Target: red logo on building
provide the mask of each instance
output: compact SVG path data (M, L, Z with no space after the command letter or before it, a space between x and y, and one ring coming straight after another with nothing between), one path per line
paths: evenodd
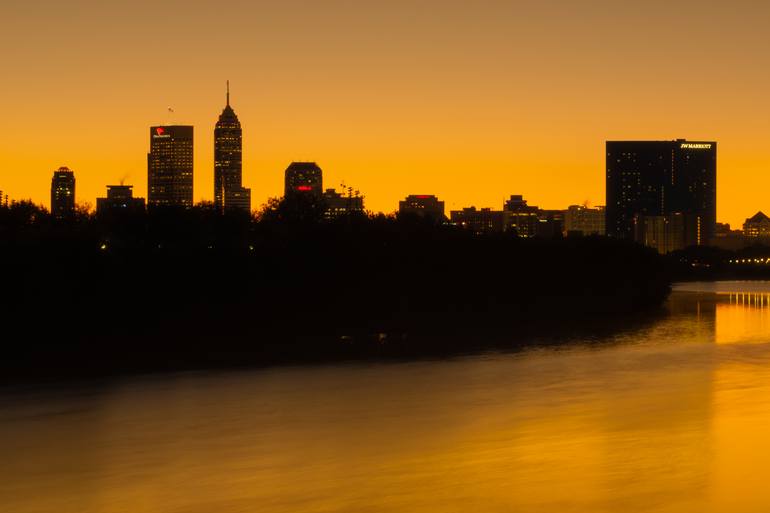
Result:
M156 135L162 135L165 133L165 129L162 127L157 127L156 130Z
M301 185L296 187L296 190L305 192L312 191L312 187L308 185Z

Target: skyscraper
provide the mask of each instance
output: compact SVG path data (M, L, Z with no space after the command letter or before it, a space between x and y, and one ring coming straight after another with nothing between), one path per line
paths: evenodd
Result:
M685 245L698 244L707 244L714 234L716 223L716 176L717 142L694 142L680 139L673 141L607 141L606 146L606 229L608 235L620 238L635 238L635 224L641 222L643 217L681 214L684 223Z
M285 171L285 197L290 198L294 196L312 196L320 199L322 192L322 169L314 162L292 162Z
M51 187L51 212L54 217L60 219L68 217L73 215L75 210L75 177L73 171L66 167L62 166L54 172Z
M174 206L191 207L193 203L193 126L155 126L150 128L150 151L148 155L148 207L163 207Z
M214 200L216 209L221 212L225 210L236 209L250 211L250 189L242 188L242 129L237 116L230 105L229 80L227 86L226 105L219 118L214 131Z

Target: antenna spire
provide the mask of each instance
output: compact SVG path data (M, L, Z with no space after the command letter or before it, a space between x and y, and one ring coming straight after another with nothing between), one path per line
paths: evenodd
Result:
M227 85L226 103L228 107L230 104L230 97L229 84L229 80L228 79L226 83Z

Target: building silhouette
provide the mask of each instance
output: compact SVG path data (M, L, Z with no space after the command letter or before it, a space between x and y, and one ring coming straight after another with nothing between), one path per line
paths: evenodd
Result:
M638 242L655 249L662 254L666 254L670 252L683 249L691 245L688 218L687 214L677 213L655 216L649 215L635 217L634 226L635 231L634 239Z
M685 244L707 244L714 235L716 223L716 192L717 142L694 142L680 139L673 141L607 141L606 146L606 233L614 237L632 239L653 225L660 226L661 220L651 220L646 227L637 228L635 224L644 223L643 217L658 217L682 213L683 217L668 219L675 224L684 221Z
M543 238L547 238L562 237L564 233L565 215L565 211L557 209L538 209L538 223L536 231L536 236Z
M324 211L324 218L328 220L336 219L342 217L355 213L363 213L364 209L363 196L349 188L340 193L333 189L328 189L323 193Z
M604 235L606 231L606 214L604 205L593 208L577 205L572 205L565 211L564 222L564 229L568 235Z
M505 231L514 231L518 236L526 238L533 237L538 234L540 219L540 212L537 207L528 205L526 200L524 200L522 195L511 195L509 199L504 202L503 209L505 216Z
M445 206L444 202L439 200L436 195L409 195L404 200L399 202L399 215L412 215L424 218L428 218L438 222L443 222L445 219Z
M227 86L226 105L219 117L214 130L214 200L215 208L220 212L233 209L249 212L251 208L251 190L242 187L242 132L241 125L237 116L230 105L229 80Z
M476 209L475 207L464 208L450 212L450 220L453 224L470 230L477 234L488 233L500 233L507 232L523 238L537 237L546 238L562 237L564 229L565 211L541 209L535 206L528 205L521 195L511 195L509 199L504 202L502 210L493 210L489 208Z
M60 219L72 216L75 210L75 179L74 172L64 166L54 171L51 186L51 212L54 217Z
M471 231L476 234L495 233L503 233L506 229L506 215L504 211L495 211L490 208L484 208L478 209L473 206L458 210L450 211L450 222L455 225Z
M193 126L155 126L150 128L150 151L148 155L148 207L191 207L193 203Z
M133 186L129 185L107 185L107 196L102 198L97 198L97 215L106 215L126 213L131 214L144 212L145 208L145 202L144 198L133 198Z
M748 242L756 243L760 240L751 236L745 236L743 230L732 230L729 223L716 223L716 229L715 234L708 245L715 247L732 251L736 251L747 247ZM768 234L768 240L770 240L770 223L762 221L762 213L758 212L761 216L756 220L760 222L757 232L757 238L762 231L763 225ZM752 219L757 218L755 216L746 220L747 224ZM746 224L744 222L744 228L747 228Z
M759 239L761 238L766 239L770 238L770 217L769 217L760 211L753 216L745 221L743 225L743 233L746 238L753 239Z
M322 195L322 169L314 162L292 162L287 168L285 172L285 190L284 194L287 199L298 196L303 197L311 197L320 199Z

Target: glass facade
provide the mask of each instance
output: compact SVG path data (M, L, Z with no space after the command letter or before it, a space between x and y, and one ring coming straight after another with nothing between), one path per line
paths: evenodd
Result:
M150 153L148 153L148 207L165 207L172 206L191 207L193 203L193 126L156 126L150 128Z
M707 244L715 233L716 221L716 194L717 142L694 142L681 139L673 141L607 141L606 146L606 229L608 235L620 238L634 239L636 232L635 224L643 217L682 214L687 218L686 239L688 244Z
M228 209L251 211L251 190L242 187L242 132L241 125L237 116L229 104L229 85L228 83L227 103L216 124L214 132L214 200L216 209L220 212Z

